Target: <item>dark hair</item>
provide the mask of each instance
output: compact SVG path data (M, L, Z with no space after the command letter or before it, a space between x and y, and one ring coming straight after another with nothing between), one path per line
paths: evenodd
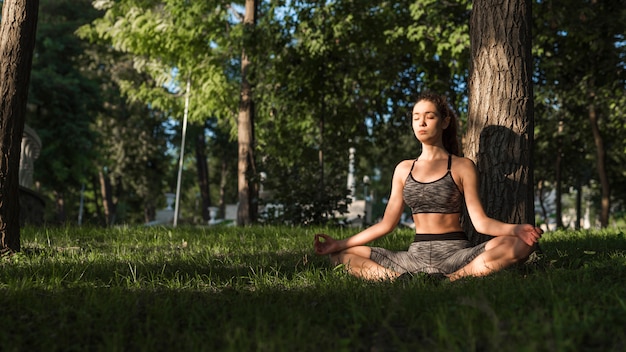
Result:
M430 92L423 92L417 97L416 103L417 103L423 100L428 101L434 104L441 118L444 119L448 116L450 118L448 127L443 132L443 136L442 136L444 148L451 154L460 156L460 150L457 135L457 118L455 113L448 102L445 96Z

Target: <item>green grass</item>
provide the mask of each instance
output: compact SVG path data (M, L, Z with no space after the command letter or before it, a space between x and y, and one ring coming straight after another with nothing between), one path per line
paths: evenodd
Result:
M0 260L0 349L4 351L621 351L626 349L626 241L623 230L546 233L541 242L543 253L535 262L486 277L436 284L421 278L406 282L382 283L365 282L352 277L312 253L313 233L324 231L336 237L347 237L354 230L280 227L160 228L124 227L111 229L87 228L40 229L28 228L22 231L22 252ZM401 250L413 239L410 230L399 230L375 244Z

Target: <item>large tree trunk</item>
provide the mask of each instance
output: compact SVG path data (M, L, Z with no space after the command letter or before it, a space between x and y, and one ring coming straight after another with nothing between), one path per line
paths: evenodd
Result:
M24 128L27 101L33 52L35 42L39 0L5 0L2 6L2 19L0 23L0 171L0 253L20 251L19 192L19 166L22 136Z
M464 147L465 155L476 163L479 174L480 195L487 214L492 218L511 223L534 223L532 179L533 114L531 38L531 2L527 0L474 0L470 23L471 53L471 66L469 82L469 109L468 128ZM466 221L466 229L474 243L485 241L490 238L475 232Z
M245 36L251 34L255 26L256 8L256 0L245 0L244 37L244 48L242 54L241 72L242 78L240 97L238 120L238 194L239 202L237 216L237 225L250 225L255 219L256 209L255 195L255 186L251 176L255 173L255 168L253 148L254 144L254 113L251 84L248 79L248 73L250 68L251 62L246 49L246 44L251 41Z
M206 151L206 143L204 131L204 128L201 128L196 139L195 152L199 186L200 190L202 213L202 217L205 222L211 220L209 208L211 204L209 182L209 172Z

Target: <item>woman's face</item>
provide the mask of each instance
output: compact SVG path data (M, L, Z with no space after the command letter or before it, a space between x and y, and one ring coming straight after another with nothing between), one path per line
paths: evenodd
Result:
M442 141L443 130L448 127L449 122L449 118L442 118L436 107L432 102L425 100L421 100L415 104L412 114L412 125L415 136L421 143L428 144L440 144Z

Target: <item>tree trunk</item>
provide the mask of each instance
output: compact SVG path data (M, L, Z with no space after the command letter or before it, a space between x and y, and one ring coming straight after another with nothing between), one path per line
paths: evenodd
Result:
M221 165L220 181L219 196L219 207L218 214L217 218L225 218L226 212L226 190L227 178L229 174L228 169L228 162L222 158Z
M594 104L592 101L587 109L596 148L596 157L597 169L601 187L601 205L600 224L602 228L607 227L609 222L610 206L610 183L606 168L606 153L602 136L599 128L598 119ZM593 93L591 98L593 99Z
M563 121L561 118L559 121L557 143L557 148L555 164L555 188L556 194L555 203L556 207L555 214L556 226L559 230L564 228L562 212L562 170L563 148Z
M15 252L20 251L19 192L19 169L22 135L23 134L33 52L35 42L39 0L5 0L2 6L2 19L0 23L0 98L0 164L0 253Z
M238 121L238 198L239 202L237 216L237 225L249 225L255 220L254 201L255 187L251 177L255 170L253 149L254 133L253 127L254 119L252 92L251 84L248 79L248 73L250 68L251 62L246 49L247 43L251 42L248 37L252 32L255 26L256 8L256 0L245 0L244 37L244 48L242 52L241 74L242 78L240 97Z
M498 220L513 223L534 223L532 163L533 128L533 114L531 36L531 2L527 0L479 0L474 2L470 20L471 64L469 83L469 108L468 127L464 147L465 155L476 163L479 174L480 195L487 215ZM491 237L476 234L466 221L465 226L473 243L483 242Z
M150 204L145 204L144 207L144 222L147 223L152 221L155 220L156 216L156 206L154 206L151 201Z
M543 180L538 183L537 198L541 209L541 213L543 220L547 227L549 223L549 218L546 207L545 208L544 197L544 191L543 193L544 188L543 183L544 185L544 181Z
M582 214L582 185L580 181L581 180L577 180L576 187L576 217L575 230L580 230L581 228Z
M206 151L206 143L204 131L202 127L197 135L195 149L196 161L198 176L198 182L200 190L202 213L202 217L205 222L210 220L210 216L209 207L211 206L208 165Z
M112 188L110 180L107 174L106 176L103 170L99 170L100 187L101 193L104 212L105 222L108 227L114 224L115 218L116 208L115 204L113 200Z
M53 193L54 194L55 202L55 214L56 220L59 225L65 225L67 221L67 218L65 208L65 201L64 192L55 190Z
M96 218L97 218L100 225L105 225L101 208L101 204L98 193L99 183L99 175L97 176L92 177L92 183L94 198L94 205L96 214Z

